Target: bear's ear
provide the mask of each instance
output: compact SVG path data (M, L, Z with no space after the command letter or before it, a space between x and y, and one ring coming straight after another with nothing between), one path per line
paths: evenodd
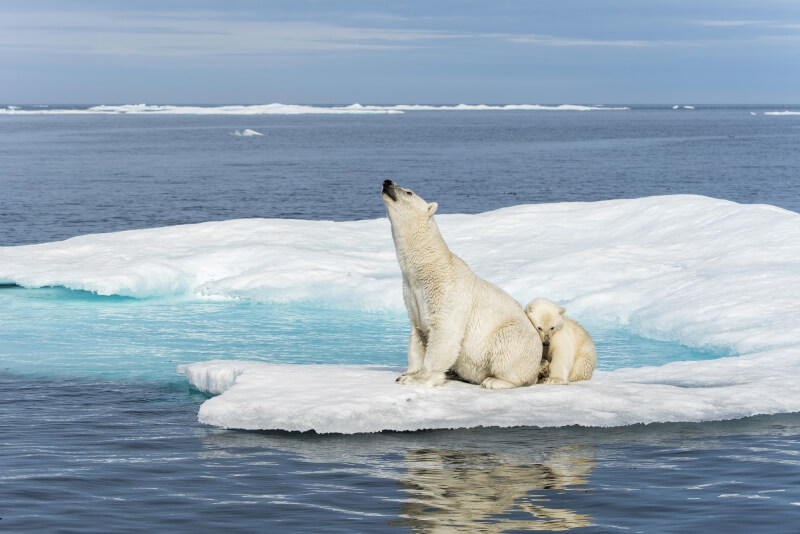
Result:
M559 313L560 315L564 315L564 314L566 311L567 310L563 307L560 307L559 309Z
M429 204L428 204L427 208L428 216L433 216L436 211L438 207L438 203L434 202Z

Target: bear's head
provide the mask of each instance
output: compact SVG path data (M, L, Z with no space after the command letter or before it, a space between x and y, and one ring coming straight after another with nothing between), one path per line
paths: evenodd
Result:
M536 329L541 339L544 346L549 346L552 338L563 326L563 315L566 310L549 300L542 298L537 298L529 303L525 309L526 314Z
M433 215L438 207L437 203L428 203L409 189L405 189L390 180L383 181L382 197L386 205L387 213L389 219L392 224L393 228L408 228L418 226L420 219L425 220L430 219Z

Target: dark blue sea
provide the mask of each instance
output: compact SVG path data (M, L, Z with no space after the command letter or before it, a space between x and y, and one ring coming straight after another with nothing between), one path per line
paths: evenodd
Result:
M0 532L505 532L574 530L580 532L796 532L800 516L800 416L795 413L702 423L660 423L609 428L488 428L346 435L223 430L197 423L198 407L209 397L190 388L175 366L213 358L257 359L266 348L279 350L285 363L367 363L404 365L408 322L402 313L343 311L288 304L127 298L54 287L31 289L6 284L0 294ZM384 217L379 184L390 178L439 203L439 213L477 213L520 204L580 202L674 194L704 195L747 204L762 202L800 213L800 115L769 115L774 111L800 110L800 105L678 108L664 104L617 111L410 111L400 114L235 115L35 113L39 107L21 106L22 113L0 114L0 263L3 247L52 242L80 235L252 217L344 221ZM608 324L593 327L602 369L717 358L724 354L641 337ZM237 135L249 128L263 135Z

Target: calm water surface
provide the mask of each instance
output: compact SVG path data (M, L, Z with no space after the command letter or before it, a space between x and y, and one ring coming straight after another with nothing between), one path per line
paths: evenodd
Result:
M411 112L400 115L200 116L116 115L0 116L0 246L51 241L82 234L245 217L267 217L342 220L383 217L385 208L375 194L384 179L392 179L439 203L439 213L476 213L516 204L598 200L682 193L699 194L747 203L767 203L800 212L797 177L800 166L800 116L767 116L762 113L787 106L675 110L664 106L623 111L563 112ZM265 134L261 137L238 137L232 134L248 127Z
M218 431L195 422L196 411L205 396L190 392L183 382L156 385L92 380L35 380L2 372L0 376L0 464L0 513L3 531L120 532L128 531L225 532L279 531L368 532L396 531L449 532L551 530L658 532L795 532L800 496L800 422L796 416L773 416L718 423L641 425L609 429L483 429L341 436L272 432Z

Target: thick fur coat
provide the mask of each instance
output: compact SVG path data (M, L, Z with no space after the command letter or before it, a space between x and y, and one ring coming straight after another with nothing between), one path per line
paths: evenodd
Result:
M413 192L387 180L383 185L382 195L385 202L403 280L403 294L411 325L408 352L408 370L398 379L398 383L432 387L444 384L448 370L462 379L490 389L504 389L533 384L537 382L542 352L542 343L520 304L504 291L474 274L464 262L449 250L433 218L438 204L429 204Z
M548 384L565 384L576 381L587 380L591 377L596 366L596 349L590 336L580 324L564 315L566 310L549 300L542 298L537 298L530 302L525 309L527 315L539 334L544 346L543 361L545 369L549 363L548 375L542 382Z

